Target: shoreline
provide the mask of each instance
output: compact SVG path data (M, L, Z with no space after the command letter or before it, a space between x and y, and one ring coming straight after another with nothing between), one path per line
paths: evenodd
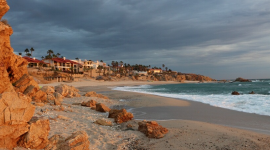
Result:
M197 111L207 111L213 116L209 116L214 120L218 120L221 118L216 114L223 113L224 109L218 108L213 109L213 106L197 102L182 100L147 94L112 90L111 87L136 85L149 84L148 82L131 82L129 81L124 84L115 82L111 83L93 82L89 87L84 83L82 84L74 82L69 84L79 89L81 95L90 91L94 91L110 98L106 99L84 96L71 98L65 98L63 102L64 111L60 111L54 110L56 106L46 105L43 107L37 107L35 115L38 115L42 108L50 111L41 115L45 117L55 118L50 121L51 130L49 135L59 134L65 137L78 129L86 131L89 136L89 140L91 144L91 149L126 149L132 147L135 149L147 149L151 150L160 149L182 149L186 150L195 149L245 149L249 150L258 149L266 149L270 147L270 136L263 131L259 132L246 127L239 128L239 126L226 126L206 120L210 118L201 117L204 120L195 120L204 114ZM113 119L107 117L108 113L101 113L79 105L73 105L73 103L79 103L93 99L102 103L111 108L117 107L122 108L133 108L134 119L130 121L120 124L113 123L112 127L96 125L94 121L98 119L113 121ZM138 130L139 115L144 116L145 114L136 114L134 110L138 112L145 111L149 118L143 118L149 120L156 119L158 123L170 131L161 139L150 139L140 132ZM224 115L227 121L234 122L231 118L231 115L235 115L239 113L231 110L227 110ZM163 120L153 117L164 117L168 118L168 112L180 117L174 120ZM61 115L68 118L67 120L63 119L56 119L57 115ZM127 130L127 124L132 124L133 130ZM249 118L251 114L242 113L243 117ZM255 117L254 123L262 120ZM253 124L250 119L246 124ZM162 84L159 81L154 84ZM263 124L269 127L268 123ZM164 84L168 84L168 82L162 82ZM188 111L194 111L192 114ZM50 86L50 84L45 85ZM183 112L178 112L180 110Z
M137 120L157 120L161 121L184 120L196 121L210 123L225 126L252 131L258 133L270 135L270 116L262 115L251 113L242 112L234 110L218 107L213 106L201 102L172 98L149 94L143 93L123 91L113 90L107 87L77 87L81 90L86 91L92 90L107 96L115 100L126 99L127 101L122 103L128 108L132 108L132 112Z

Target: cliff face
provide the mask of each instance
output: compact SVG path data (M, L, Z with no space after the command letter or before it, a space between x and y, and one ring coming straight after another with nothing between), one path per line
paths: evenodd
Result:
M10 44L10 37L14 31L12 29L5 21L1 21L0 24L0 149L3 148L11 149L17 146L17 143L20 139L22 135L26 134L29 130L30 125L28 123L32 117L36 108L31 103L33 97L39 100L44 97L44 93L40 93L37 96L36 92L40 90L39 89L38 84L28 75L27 66L27 61L13 53L13 50ZM6 0L1 0L0 5L0 19L2 19L3 15L9 10L9 6L7 5Z
M2 21L0 23L0 80L1 78L0 87L0 94L4 92L20 92L32 98L36 101L46 101L46 95L43 91L39 91L39 87L32 77L28 75L27 66L27 61L19 56L14 54L10 42L10 36L12 35L13 31L11 27L6 23ZM9 6L7 5L6 1L2 0L2 2L0 2L0 18L2 18L5 13L9 10Z

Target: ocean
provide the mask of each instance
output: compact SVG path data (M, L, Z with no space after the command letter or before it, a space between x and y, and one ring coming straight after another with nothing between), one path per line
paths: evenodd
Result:
M256 114L270 116L270 79L264 79L262 80L252 80L252 82L244 82L222 83L190 83L178 84L156 85L151 85L131 86L117 87L112 90L114 90L134 92L143 93L173 98L199 102L207 104L214 106L243 112ZM234 91L238 91L241 95L230 95ZM253 91L257 94L248 94Z

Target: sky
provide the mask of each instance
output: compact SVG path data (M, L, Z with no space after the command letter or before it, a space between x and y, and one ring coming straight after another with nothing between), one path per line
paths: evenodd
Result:
M39 59L43 56L47 55L47 51L50 49L69 59L74 59L77 57L83 60L102 60L109 64L113 61L122 61L128 64L141 64L162 67L163 64L170 69L184 73L192 73L204 75L217 79L234 79L238 77L251 78L270 78L270 0L165 0L52 0L7 0L11 9L3 18L8 20L14 31L11 37L11 45L16 53L23 52L27 48L34 48L33 56Z

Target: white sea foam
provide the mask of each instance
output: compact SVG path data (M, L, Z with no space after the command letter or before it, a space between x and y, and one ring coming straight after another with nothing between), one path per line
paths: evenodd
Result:
M224 94L217 94L205 95L181 93L161 93L160 91L156 92L154 92L151 90L147 90L146 86L142 86L145 88L140 88L140 86L136 88L132 87L117 87L112 90L128 91L133 92L143 93L173 98L190 100L204 103L209 104L213 106L225 108L233 110L245 112L250 113L254 113L262 115L266 115L270 116L270 95L255 94L233 95L230 94L232 93Z

